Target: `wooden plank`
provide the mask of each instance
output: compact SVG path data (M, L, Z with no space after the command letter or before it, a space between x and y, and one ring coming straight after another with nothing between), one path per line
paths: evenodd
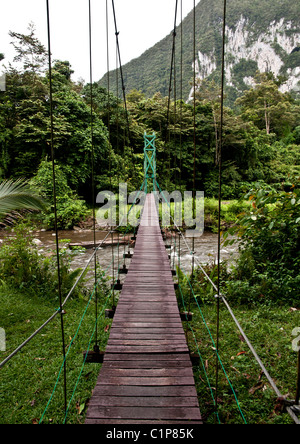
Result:
M143 324L137 327L133 328L126 328L128 327L123 328L119 327L116 324L111 326L110 332L112 333L116 333L120 334L123 332L125 335L126 333L133 334L148 334L151 332L158 335L162 335L166 333L166 331L165 327L160 327L156 325L151 329L142 327ZM182 334L182 325L179 325L175 327L168 327L167 332L171 335Z
M141 396L152 397L169 397L180 397L184 396L191 397L197 397L195 387L191 385L187 386L182 385L182 386L140 386L120 386L100 385L96 385L93 394L94 397L109 396L116 396L137 397Z
M197 397L189 397L185 396L181 397L175 396L177 397L128 397L120 396L102 396L90 400L89 406L118 407L191 407L198 408L198 401Z
M144 343L146 347L152 346L150 347L161 346L167 346L171 343L169 338L163 339L159 338L154 340L149 334L148 336L142 335L134 337L115 337L111 338L110 343L113 346L119 347L122 346L139 346ZM179 335L171 339L176 342L176 344L181 346L186 345L185 336ZM147 358L144 352L144 359ZM106 353L110 353L107 351L106 349Z
M170 316L174 317L179 316L179 312L178 308L174 308L170 307L166 308L162 307L156 301L152 303L156 305L151 308L151 306L147 307L142 306L138 304L132 306L132 307L128 305L120 305L117 309L115 314L121 316L125 314L126 314L126 316L130 315L130 313L124 313L124 311L129 309L131 313L140 313L144 310L144 316L151 316L151 314L148 310L152 310L153 313L159 313L161 317L166 318L170 317ZM124 310L123 307L124 306Z
M109 369L113 368L122 369L150 369L161 368L165 369L180 368L190 368L190 362L182 361L171 361L165 360L157 361L159 360L151 361L122 361L122 362L114 360L115 361L105 361L105 368Z
M141 361L145 362L145 359L152 364L152 361L169 361L171 360L175 362L177 361L182 362L190 362L190 357L188 352L182 353L168 353L170 354L162 353L152 353L154 354L148 353L146 357L144 353L129 354L123 353L118 354L116 353L110 353L106 352L104 358L105 361L114 361L118 360L123 361Z
M155 323L154 327L152 322L145 322L136 320L136 321L132 322L128 322L124 321L118 322L118 325L116 326L113 325L112 328L118 328L123 327L128 329L129 328L139 328L137 327L146 328L153 328L151 327L168 329L171 328L180 327L181 323L181 321L167 321Z
M129 377L124 376L120 377L111 377L107 376L102 382L101 378L97 381L97 385L102 385L133 386L153 386L157 387L169 385L173 385L180 386L178 385L186 386L195 384L193 377L178 377L174 376L162 377L133 377L127 376Z
M149 420L138 420L132 419L128 420L120 419L108 419L90 418L92 419L87 418L84 424L91 425L100 424L111 425L109 424L116 425L150 425L154 424L169 425L169 424L186 426L203 424L202 421L195 421L185 420L181 418L180 420L163 420L165 421L157 420L153 421Z
M134 322L138 321L142 323L149 323L150 319L154 324L161 323L166 323L166 318L162 318L159 313L150 313L146 317L144 313L138 313L140 312L132 314L126 315L122 314L121 316L117 315L117 317L115 314L115 322L116 326L119 323ZM168 331L164 328L161 333L165 338L165 334L168 334ZM176 315L176 318L173 319L178 319L178 315ZM169 333L169 336L173 335ZM155 328L155 325L152 326ZM113 330L116 327L114 326Z
M105 349L109 353L133 353L131 354L140 353L167 353L182 352L186 352L188 349L186 345L177 345L179 346L168 344L170 345L152 346L110 346L110 345ZM144 359L147 359L146 355Z
M199 409L192 407L177 407L173 408L169 407L142 407L109 407L95 406L91 405L89 408L89 418L130 419L163 420L178 420L182 419L189 420L201 420Z
M136 377L147 378L166 377L170 376L183 377L193 377L192 369L187 367L183 368L170 368L148 369L138 369L130 368L132 369L115 368L113 369L104 367L101 372L101 378L105 379L107 377L119 377L117 376L126 377Z
M126 311L116 311L114 319L116 324L120 322L126 321L131 322L162 323L176 322L181 319L178 311L171 310L169 312L165 310L164 313L165 316L162 317L162 313L159 308L147 309L141 309L135 308L134 310L126 309Z
M145 300L147 299L135 300L131 297L124 300L118 304L117 311L123 311L127 309L137 309L139 310L144 309L146 310L151 308L160 310L161 312L166 311L175 312L179 312L178 306L174 306L174 300L172 304L168 295L165 300L163 297L159 301L157 297L150 301Z
M110 334L110 341L119 339L130 340L136 340L137 338L140 340L159 340L163 339L161 334L153 334L151 330L149 333L138 333L134 334L121 332L116 334L114 329ZM179 329L177 334L175 333L171 335L166 334L162 335L164 340L184 340L185 342L185 337L183 333L182 333Z

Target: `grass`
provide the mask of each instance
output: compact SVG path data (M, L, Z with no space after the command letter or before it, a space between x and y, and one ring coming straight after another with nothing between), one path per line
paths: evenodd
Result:
M232 200L228 201L222 201L221 206L221 229L226 229L237 221L237 216L247 210L251 206L251 202L238 200ZM205 198L205 228L213 231L214 233L218 228L218 220L219 204L217 199L209 198Z
M224 229L228 228L237 221L237 216L245 211L250 208L251 202L244 200L230 200L226 201L222 201L221 206L221 228ZM217 232L218 228L218 223L219 203L217 199L204 197L204 225L205 229L210 231ZM174 215L174 202L170 202L171 226ZM169 209L169 205L164 202L163 211L168 213ZM182 207L182 220L184 224L184 201ZM160 220L162 217L162 205L160 205Z
M39 423L54 389L63 361L60 316L57 317L0 370L1 374L0 391L0 424L26 424ZM28 337L56 311L59 305L57 301L48 301L40 297L24 295L20 292L9 290L4 287L0 289L0 310L1 328L5 328L7 352L0 352L1 361ZM95 307L94 300L90 303L78 334L76 338L72 341L87 305L87 299L70 300L65 307L66 314L64 316L66 348L72 343L66 362L67 370L67 402L70 400L83 363L83 351L88 350L90 337L93 331L95 323ZM67 423L83 423L87 402L96 383L101 364L85 364L82 374L67 416ZM64 423L64 413L63 374L61 374L55 392L43 419L43 423ZM105 318L103 313L99 321L98 326L100 341L100 350L104 350L109 334L109 327L112 321ZM99 303L99 315L101 310Z
M248 424L292 424L293 422L288 414L282 412L277 397L253 356L227 309L221 303L219 355L227 377L219 364L218 401L219 422L229 424L245 423L243 417ZM282 394L289 399L295 399L297 374L297 354L292 348L293 337L292 332L295 327L300 325L300 311L293 311L289 306L281 307L275 305L271 307L263 306L251 307L245 306L235 306L233 310L244 331ZM191 352L200 353L202 361L198 367L194 367L194 373L201 411L206 423L214 423L216 419L213 401L216 391L216 354L214 349L216 342L216 308L211 305L200 305L202 316L198 308L195 304L193 308L194 315L187 335ZM242 414L239 409L228 380L232 383ZM214 341L211 340L210 333Z

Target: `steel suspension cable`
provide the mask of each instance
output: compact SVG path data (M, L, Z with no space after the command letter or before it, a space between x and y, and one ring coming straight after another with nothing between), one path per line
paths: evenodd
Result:
M173 31L172 49L171 54L171 61L170 72L169 83L168 102L167 106L166 127L165 144L167 143L167 139L169 134L170 116L171 95L172 89L172 84L174 64L175 55L176 41L177 18L178 4L178 0L176 0L175 3L175 13ZM170 178L171 165L170 142L169 140L168 155L168 164L169 166L168 171L168 175L166 176L166 180L168 180L168 184L170 187ZM166 150L165 152L164 160L166 164Z
M126 94L126 90L124 81L123 68L121 60L121 56L119 40L119 33L117 25L116 11L115 6L114 0L112 0L112 5L114 21L116 41L117 55L117 57L119 61L119 67L121 79L123 99L124 106L126 117L128 137L128 144L132 160L134 178L138 180L138 176L134 159L134 154L133 149L131 146L131 135L129 118L129 114L127 104Z
M129 115L127 107L126 95L125 88L123 71L121 59L120 47L119 42L119 33L117 25L116 14L115 5L114 0L112 0L113 16L114 17L115 31L117 50L117 54L119 61L119 67L121 79L122 87L122 91L124 104L126 115L127 123L128 133L129 141L130 139L130 130L129 119Z
M219 186L218 209L218 242L217 271L218 275L217 280L217 332L216 334L217 336L216 343L217 349L219 352L220 318L220 296L221 284L220 280L221 260L221 211L222 189L222 159L223 137L223 129L224 107L224 97L225 75L225 49L226 27L227 1L228 0L224 0L223 17L222 40L222 55L221 78L221 105L220 128L220 132L219 147L217 156L219 169ZM216 398L217 400L218 388L218 371L219 367L217 359L216 372Z
M181 0L180 9L181 17L181 21L180 48L180 168L179 186L181 194L182 192L182 144L183 114L183 0Z
M56 246L57 269L58 281L59 300L60 306L59 312L60 312L61 327L62 339L62 352L65 361L65 341L63 313L62 295L61 274L60 266L59 247L58 222L57 217L57 206L56 183L55 161L54 146L54 128L53 105L53 95L52 72L51 38L50 19L50 15L49 0L46 0L47 20L48 53L49 77L49 91L50 111L51 133L51 154L52 164L53 194L54 214L55 224ZM67 397L66 390L67 392L66 371L66 364L64 364L64 398L65 412L67 408Z
M97 262L96 239L96 225L95 202L95 161L94 138L94 127L93 104L93 71L92 48L92 17L91 0L89 0L89 58L90 80L90 114L91 136L91 163L92 195L93 221L93 239L95 255L94 256L94 274L95 286L97 282ZM97 285L95 288L95 318L98 319L98 296ZM95 345L95 349L98 349L98 332L96 324Z
M176 42L176 37L177 21L178 1L179 0L176 0L175 9L175 14L173 32L172 54L171 57L171 67L170 71L169 88L168 103L167 112L167 128L169 124L170 110L170 105L171 99L172 85L173 71L175 54Z
M108 4L108 0L106 0L106 47L107 55L106 53L107 71L107 117L108 139L108 144L109 166L109 174L110 190L112 193L112 187L111 166L111 144L110 146L111 138L110 117L110 67L109 46L109 31Z

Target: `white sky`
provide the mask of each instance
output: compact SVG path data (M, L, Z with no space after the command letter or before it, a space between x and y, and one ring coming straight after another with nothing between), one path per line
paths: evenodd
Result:
M138 57L146 50L162 39L172 31L174 23L176 0L115 0L115 5L121 56L123 65L134 58ZM89 82L89 51L88 28L88 0L50 0L51 40L51 46L53 59L68 60L71 64L74 71L73 80L83 79ZM0 52L5 54L6 61L13 62L14 52L8 32L13 31L26 34L29 22L34 22L36 29L36 35L47 49L47 33L46 0L1 0L0 10ZM107 71L106 50L106 0L92 0L93 54L93 81L99 80ZM109 9L110 61L110 69L115 69L116 63L115 30L112 12L112 1L108 0ZM193 9L193 0L183 0L183 18ZM180 22L180 6L178 16L178 25ZM151 66L151 59L148 64ZM196 0L197 5L200 0Z

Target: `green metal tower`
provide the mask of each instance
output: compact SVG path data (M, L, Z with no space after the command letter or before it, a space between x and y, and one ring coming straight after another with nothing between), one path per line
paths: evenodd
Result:
M156 188L156 148L155 143L156 137L155 133L148 135L145 132L144 137L144 180L145 186L144 190L147 195L148 191L148 179L152 179L153 183L153 192Z

